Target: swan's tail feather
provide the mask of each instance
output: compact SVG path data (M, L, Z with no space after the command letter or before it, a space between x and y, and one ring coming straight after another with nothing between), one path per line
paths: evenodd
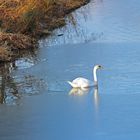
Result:
M66 81L72 86L73 88L73 83L69 81Z

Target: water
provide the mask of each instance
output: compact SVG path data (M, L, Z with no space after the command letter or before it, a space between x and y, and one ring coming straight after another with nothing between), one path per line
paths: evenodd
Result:
M124 0L118 0L120 1L112 0L94 0L88 5L76 11L76 13L72 14L68 17L68 23L72 23L70 24L69 24L63 28L54 32L56 35L45 41L50 45L56 45L72 43L91 42L139 42L140 38L140 29L139 25L140 19L139 20L140 14L139 9L140 1L136 0L133 1L129 0L128 1ZM60 34L64 34L64 36L58 37L56 37ZM70 20L73 19L73 21Z
M140 13L138 9L140 1L136 0L132 1L99 0L93 2L73 13L70 17L71 19L73 15L76 19L75 24L70 23L65 27L55 31L53 36L48 39L40 41L40 47L32 52L25 53L20 59L15 62L1 66L0 75L1 86L0 99L0 129L0 140L33 140L44 139L55 140L59 139L66 140L76 139L85 140L103 140L101 139L110 140L139 139L140 137L139 131L140 127L140 113L139 109L140 101L140 58L139 25L138 19ZM78 76L82 76L92 80L92 69L94 64L100 64L104 66L104 70L98 71L99 88L98 91L93 88L86 90L72 90L66 81L71 80ZM56 36L60 33L65 34L62 36Z

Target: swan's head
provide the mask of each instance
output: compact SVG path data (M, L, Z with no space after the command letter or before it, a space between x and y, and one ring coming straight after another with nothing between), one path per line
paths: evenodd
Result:
M100 65L95 65L94 68L94 70L102 69L103 67Z

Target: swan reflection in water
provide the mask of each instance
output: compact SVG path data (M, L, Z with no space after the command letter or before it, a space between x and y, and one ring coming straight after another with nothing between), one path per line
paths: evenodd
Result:
M99 99L98 88L95 88L94 91L93 95L94 97L94 102L95 110L98 111L100 100Z
M69 93L69 95L75 95L76 97L76 95L80 96L85 95L89 92L89 88L72 88Z
M77 96L81 96L86 95L89 93L90 93L90 88L72 88L69 93L69 95ZM93 99L95 110L98 111L100 100L99 99L98 88L94 88L94 90L91 90L91 93L93 93Z

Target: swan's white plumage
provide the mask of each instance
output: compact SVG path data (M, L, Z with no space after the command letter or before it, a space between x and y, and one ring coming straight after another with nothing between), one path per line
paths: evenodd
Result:
M81 77L79 77L73 80L72 82L68 81L69 84L74 88L84 88L91 87L95 85L97 86L97 77L96 73L97 69L99 69L103 67L99 65L95 65L93 69L94 82L91 81L85 78Z
M75 79L71 82L69 80L68 82L72 87L77 88L84 88L93 86L95 84L93 82L85 78L79 77Z

